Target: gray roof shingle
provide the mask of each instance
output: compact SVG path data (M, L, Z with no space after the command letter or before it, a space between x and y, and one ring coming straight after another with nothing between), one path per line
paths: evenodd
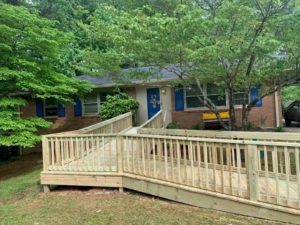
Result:
M100 76L82 75L77 77L78 79L88 81L92 84L96 86L113 86L116 84L124 85L127 84L137 84L141 83L145 81L150 82L155 82L159 81L176 79L179 77L175 74L180 70L175 66L169 66L161 69L158 67L140 67L128 69L123 69L119 74L113 73L108 73L104 75ZM143 74L145 78L142 80Z

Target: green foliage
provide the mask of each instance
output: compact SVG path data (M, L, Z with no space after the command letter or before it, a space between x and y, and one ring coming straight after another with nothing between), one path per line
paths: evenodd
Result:
M174 122L172 122L167 125L167 129L179 129L180 128L178 123Z
M194 130L200 130L204 129L204 125L203 122L199 122L197 123L193 125L192 125L191 129Z
M292 85L294 86L287 87L283 89L281 93L282 93L283 102L284 104L292 101L299 100L300 100L300 86L298 85Z
M92 54L86 53L90 66L100 65L98 71L105 70L111 70L116 71L124 65L152 65L163 67L176 64L179 68L176 72L178 76L185 79L185 85L197 82L202 83L214 83L222 90L228 90L230 121L229 129L235 126L235 112L233 102L233 91L239 91L248 96L252 87L262 83L261 95L264 96L275 90L273 84L281 84L287 77L284 71L299 68L299 62L296 62L299 43L296 27L300 26L299 19L299 7L283 0L277 1L268 0L255 2L242 0L236 1L224 0L217 4L208 5L208 1L181 1L181 4L175 1L170 13L165 7L158 7L152 2L137 8L117 7L113 4L109 5L102 5L88 18L90 22L84 26L92 43L99 47L93 49ZM206 106L213 111L218 109L209 100L205 100ZM242 110L250 110L259 99L255 99ZM195 92L201 92L199 87ZM243 112L243 116L249 115Z
M72 101L72 97L82 95L90 90L90 85L77 79L71 69L67 66L64 58L68 48L68 44L73 38L72 34L62 32L55 28L55 22L40 17L34 13L30 13L27 8L5 4L0 2L0 74L0 146L9 146L18 145L26 147L34 145L41 138L35 134L39 128L45 128L51 125L47 122L38 118L22 118L19 109L26 104L26 100L32 97L41 99L52 98L60 102Z
M133 115L134 121L136 121L136 116L139 105L138 101L124 93L119 93L115 95L112 95L114 96L109 95L106 97L106 101L101 105L100 110L100 116L102 120L106 120L123 114L131 111Z
M276 128L275 126L275 130L274 128L275 132L284 132L284 126L277 126Z

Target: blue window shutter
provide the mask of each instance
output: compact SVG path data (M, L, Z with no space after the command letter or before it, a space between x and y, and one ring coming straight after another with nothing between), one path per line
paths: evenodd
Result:
M251 100L253 100L259 97L259 93L260 85L257 85L257 86L251 89ZM257 107L261 107L262 106L262 102L261 100L257 102L255 106Z
M59 103L58 106L58 116L61 117L65 117L65 108L63 104Z
M74 99L74 116L77 117L83 116L82 115L82 107L81 100L79 99Z
M44 105L43 100L36 100L36 116L38 117L42 117L40 118L44 117L44 110L43 103Z
M182 88L175 88L175 111L184 111L184 89Z

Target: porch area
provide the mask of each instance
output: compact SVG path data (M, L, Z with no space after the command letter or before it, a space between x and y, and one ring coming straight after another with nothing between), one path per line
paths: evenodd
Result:
M300 219L300 173L299 158L300 134L287 133L219 132L209 131L167 130L164 123L166 115L160 110L156 115L139 127L132 127L132 114L128 113L77 131L53 134L43 136L43 171L41 175L41 182L46 191L50 185L70 185L108 187L125 188L196 206L284 222L299 223Z

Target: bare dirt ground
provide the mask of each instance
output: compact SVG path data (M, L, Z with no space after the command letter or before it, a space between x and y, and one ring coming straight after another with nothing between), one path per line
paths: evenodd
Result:
M21 175L33 170L37 165L41 165L42 163L42 154L40 153L34 153L26 155L23 156L19 159L15 161L2 165L0 165L0 181L4 180Z

